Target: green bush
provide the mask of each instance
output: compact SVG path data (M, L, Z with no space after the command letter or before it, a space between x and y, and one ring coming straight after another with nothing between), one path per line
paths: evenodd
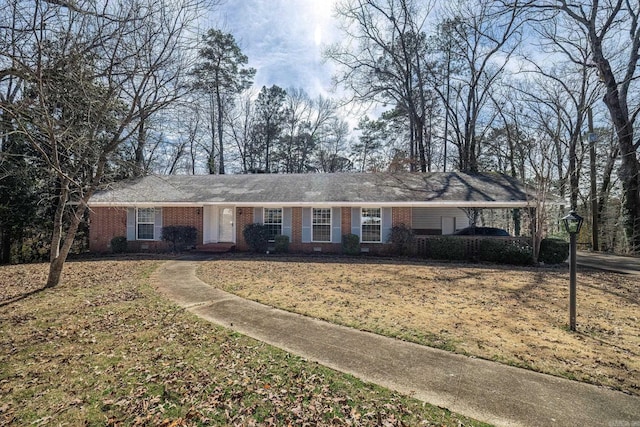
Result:
M409 255L411 251L414 240L414 233L412 229L403 224L395 226L391 229L388 241L393 245L394 252L401 255Z
M268 248L270 234L269 227L259 223L255 223L251 224L248 224L244 227L243 234L245 241L251 250L257 253L265 253Z
M275 252L278 253L287 253L289 249L289 236L285 235L276 235L274 239L275 245Z
M360 240L358 235L354 234L346 234L342 236L342 250L344 254L351 255L359 255L361 250L360 245Z
M427 256L434 259L443 260L462 260L466 259L465 250L465 244L464 240L456 237L440 237L436 238L428 239Z
M569 243L564 240L555 238L546 238L541 240L538 261L548 264L558 264L564 262L569 256Z
M533 252L530 245L516 240L490 239L481 239L479 246L479 260L504 264L523 265L530 265L533 261Z
M197 228L190 226L167 226L162 228L162 240L169 242L172 246L172 252L179 252L188 247L195 246L197 238Z
M127 238L124 236L116 236L111 239L110 244L112 252L118 254L127 252L128 246L127 242Z

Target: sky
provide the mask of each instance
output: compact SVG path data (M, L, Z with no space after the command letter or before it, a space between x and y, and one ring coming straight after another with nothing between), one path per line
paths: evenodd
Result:
M292 88L303 88L312 98L319 94L328 95L331 88L332 64L323 63L322 51L325 46L337 41L339 35L332 16L335 0L226 0L218 6L207 23L225 32L233 34L239 46L249 59L249 65L257 70L253 86L258 90L263 86L277 85L285 89Z

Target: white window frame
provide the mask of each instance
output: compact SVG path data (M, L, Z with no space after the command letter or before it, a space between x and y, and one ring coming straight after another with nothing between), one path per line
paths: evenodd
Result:
M136 240L147 241L151 241L155 240L155 220L156 212L155 208L136 208ZM152 229L151 238L141 238L140 235L139 225L151 225ZM140 221L140 211L151 211L151 221Z
M282 235L283 229L283 219L284 212L283 208L263 208L263 225L274 226L278 224L280 228L280 232L275 234L278 235ZM278 223L272 223L266 222L267 218L268 218L267 211L269 211L270 210L279 210L280 212L280 222ZM272 242L275 240L271 239L268 241Z
M316 208L312 208L311 215L312 219L311 224L312 237L311 238L312 242L323 243L330 243L333 241L332 238L332 209L325 207L320 207ZM320 240L316 239L315 234L315 226L329 226L329 233L328 240ZM316 218L315 213L318 210L324 210L328 211L328 215L327 222L316 222Z
M381 207L369 207L365 208L360 208L360 227L361 243L382 243L382 223L383 223L382 219L383 211ZM379 211L379 240L364 240L364 226L371 226L371 224L365 224L365 214L365 210L371 210L375 209ZM366 217L371 217L368 214Z

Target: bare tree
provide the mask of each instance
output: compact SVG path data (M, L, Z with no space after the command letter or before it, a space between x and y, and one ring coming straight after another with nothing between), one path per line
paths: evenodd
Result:
M285 117L286 125L280 138L275 156L280 164L280 171L287 173L301 173L315 170L315 161L313 157L324 140L331 134L335 134L338 130L330 126L340 124L336 121L337 107L335 102L320 95L312 100L303 89L288 89L285 104Z
M454 143L458 149L459 170L477 172L479 168L478 159L481 153L481 134L489 128L496 114L492 109L491 95L497 86L521 40L524 21L520 8L506 8L501 3L490 0L458 0L448 4L444 9L440 30L442 42L440 46L444 58L441 62L447 65L439 67L446 70L444 85L436 80L434 88L444 103L448 118L447 125L451 124L455 134ZM443 74L434 72L433 77Z
M528 2L527 7L542 16L534 16L538 21L546 19L556 21L564 28L579 27L587 35L592 58L587 62L567 54L569 59L585 67L592 67L596 69L605 92L603 100L608 109L610 118L616 130L621 162L618 172L624 190L624 226L631 252L640 253L640 142L634 140L634 128L640 109L638 104L631 92L636 86L639 76L638 64L640 60L640 2L631 0L581 1L576 2L539 0ZM566 51L567 39L554 38L550 40Z
M352 92L355 100L367 102L394 103L405 116L409 125L409 142L408 149L411 162L411 170L419 169L425 171L431 166L427 164L427 150L425 146L426 120L431 111L426 78L429 66L426 62L426 36L424 30L425 23L431 12L432 6L431 2L421 4L413 0L350 0L340 2L337 6L337 13L343 20L342 29L346 36L345 43L335 45L326 50L325 56L339 65L340 71L334 80Z
M556 159L554 166L560 179L560 196L565 197L568 182L570 209L577 209L579 194L579 185L580 171L584 153L582 147L584 131L587 115L587 107L593 104L598 93L589 69L583 68L575 70L570 67L556 68L547 72L537 66L539 78L525 95L528 103L527 114L536 116L531 118L540 125L554 142L554 151ZM565 170L564 159L568 157L568 165Z
M122 100L134 105L138 116L136 120L137 132L131 140L133 151L134 175L145 175L158 147L150 139L150 131L156 128L155 142L161 143L162 124L167 123L166 118L153 124L153 118L158 102L165 103L171 97L176 100L184 96L190 89L185 83L187 73L192 61L190 53L195 42L191 27L205 8L207 0L187 0L169 1L135 0L147 13L138 17L139 21L136 27L136 33L122 49L128 51L127 60L131 62L132 68L137 63L147 69L132 79L125 93L130 98Z
M50 265L47 287L59 284L63 267L87 208L87 203L92 194L103 186L118 154L126 142L136 135L145 119L178 99L177 85L166 84L176 76L165 78L161 68L182 52L174 50L177 39L183 36L191 17L196 16L180 8L168 7L166 3L147 0L93 2L89 0L70 3L36 0L34 4L18 2L11 5L23 19L15 23L11 31L20 36L20 43L10 49L2 45L0 76L12 75L21 81L20 102L1 106L15 124L16 131L31 144L39 160L45 164L55 188L54 214L50 254ZM181 12L175 19L182 31L175 31L169 36L162 30L150 31L148 23L177 11ZM179 2L183 8L200 7L200 2Z
M333 116L328 119L324 130L319 134L316 155L316 170L329 173L349 171L353 169L353 164L348 157L347 148L348 144L349 128L348 123L336 116Z
M255 91L247 90L241 94L225 116L227 122L226 126L228 137L234 144L239 155L240 162L240 166L242 173L248 173L254 163L252 159L252 155L253 151L252 146L252 134L254 115L253 99L255 96Z

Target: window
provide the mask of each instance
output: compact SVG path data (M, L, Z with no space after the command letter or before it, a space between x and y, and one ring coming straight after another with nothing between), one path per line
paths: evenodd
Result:
M273 241L276 235L282 234L282 208L264 208L264 225L269 228L269 240Z
M312 241L317 242L331 242L331 208L314 208L312 211Z
M155 213L155 208L138 208L136 220L137 220L137 240L154 240Z
M362 208L361 212L361 242L381 242L381 208Z

